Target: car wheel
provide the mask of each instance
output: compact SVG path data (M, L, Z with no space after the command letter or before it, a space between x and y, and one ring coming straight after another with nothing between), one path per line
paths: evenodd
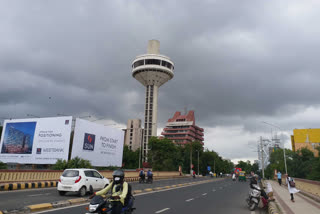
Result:
M58 192L60 196L63 196L67 193L64 191L58 191Z
M81 187L78 193L80 194L78 195L82 197L85 196L86 192L86 187L82 186L84 187Z

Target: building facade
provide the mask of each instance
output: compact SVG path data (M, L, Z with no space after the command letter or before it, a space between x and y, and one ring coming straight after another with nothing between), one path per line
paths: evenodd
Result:
M319 155L318 151L316 148L320 146L320 129L318 128L314 129L294 129L293 132L293 136L291 136L292 149L293 151L297 151L302 148L307 148L313 152L316 157L320 156Z
M204 129L199 127L195 124L195 120L194 111L190 111L185 115L181 115L181 112L175 112L174 116L168 120L166 126L161 134L166 138L170 139L171 140L175 143L179 145L184 145L196 141L200 142L203 146L204 136Z
M146 88L145 105L145 114L143 144L142 143L143 150L143 154L142 154L144 161L148 161L146 159L149 148L148 147L148 141L151 136L157 136L157 123L158 91L159 87L174 77L174 65L170 58L159 53L160 42L156 40L150 40L148 44L147 54L137 56L132 63L132 76L142 84Z
M141 120L139 119L129 119L127 123L127 129L125 129L125 135L124 144L128 146L130 150L135 151L141 147L143 138L143 130L141 126Z

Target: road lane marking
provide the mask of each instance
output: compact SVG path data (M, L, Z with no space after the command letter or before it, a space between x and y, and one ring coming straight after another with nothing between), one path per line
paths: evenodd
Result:
M217 190L214 189L211 191L215 192Z
M189 202L195 199L193 198L186 200L186 202Z
M201 194L204 196L208 194L206 193Z
M223 189L223 187L220 187L220 189Z
M156 213L160 213L170 209L171 208L164 208L164 209L154 212Z

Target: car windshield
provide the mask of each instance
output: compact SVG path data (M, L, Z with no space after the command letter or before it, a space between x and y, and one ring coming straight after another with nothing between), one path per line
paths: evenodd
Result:
M65 170L62 175L64 177L75 177L79 176L79 171L77 170Z

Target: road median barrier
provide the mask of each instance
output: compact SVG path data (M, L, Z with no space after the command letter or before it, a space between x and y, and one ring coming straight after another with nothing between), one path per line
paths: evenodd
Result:
M146 192L150 192L154 190L152 188L148 188L143 190Z
M41 203L43 204L40 204L30 205L26 207L30 209L30 212L40 211L43 210L52 209L53 207L51 203Z
M88 200L87 198L77 198L75 199L71 199L67 201L72 205L79 204L89 201Z
M59 201L51 203L53 207L53 208L57 208L64 207L71 205L72 204L68 201Z
M0 184L0 191L8 191L19 190L26 189L41 188L56 187L58 183L58 181L45 181L41 182L36 182L18 183Z

